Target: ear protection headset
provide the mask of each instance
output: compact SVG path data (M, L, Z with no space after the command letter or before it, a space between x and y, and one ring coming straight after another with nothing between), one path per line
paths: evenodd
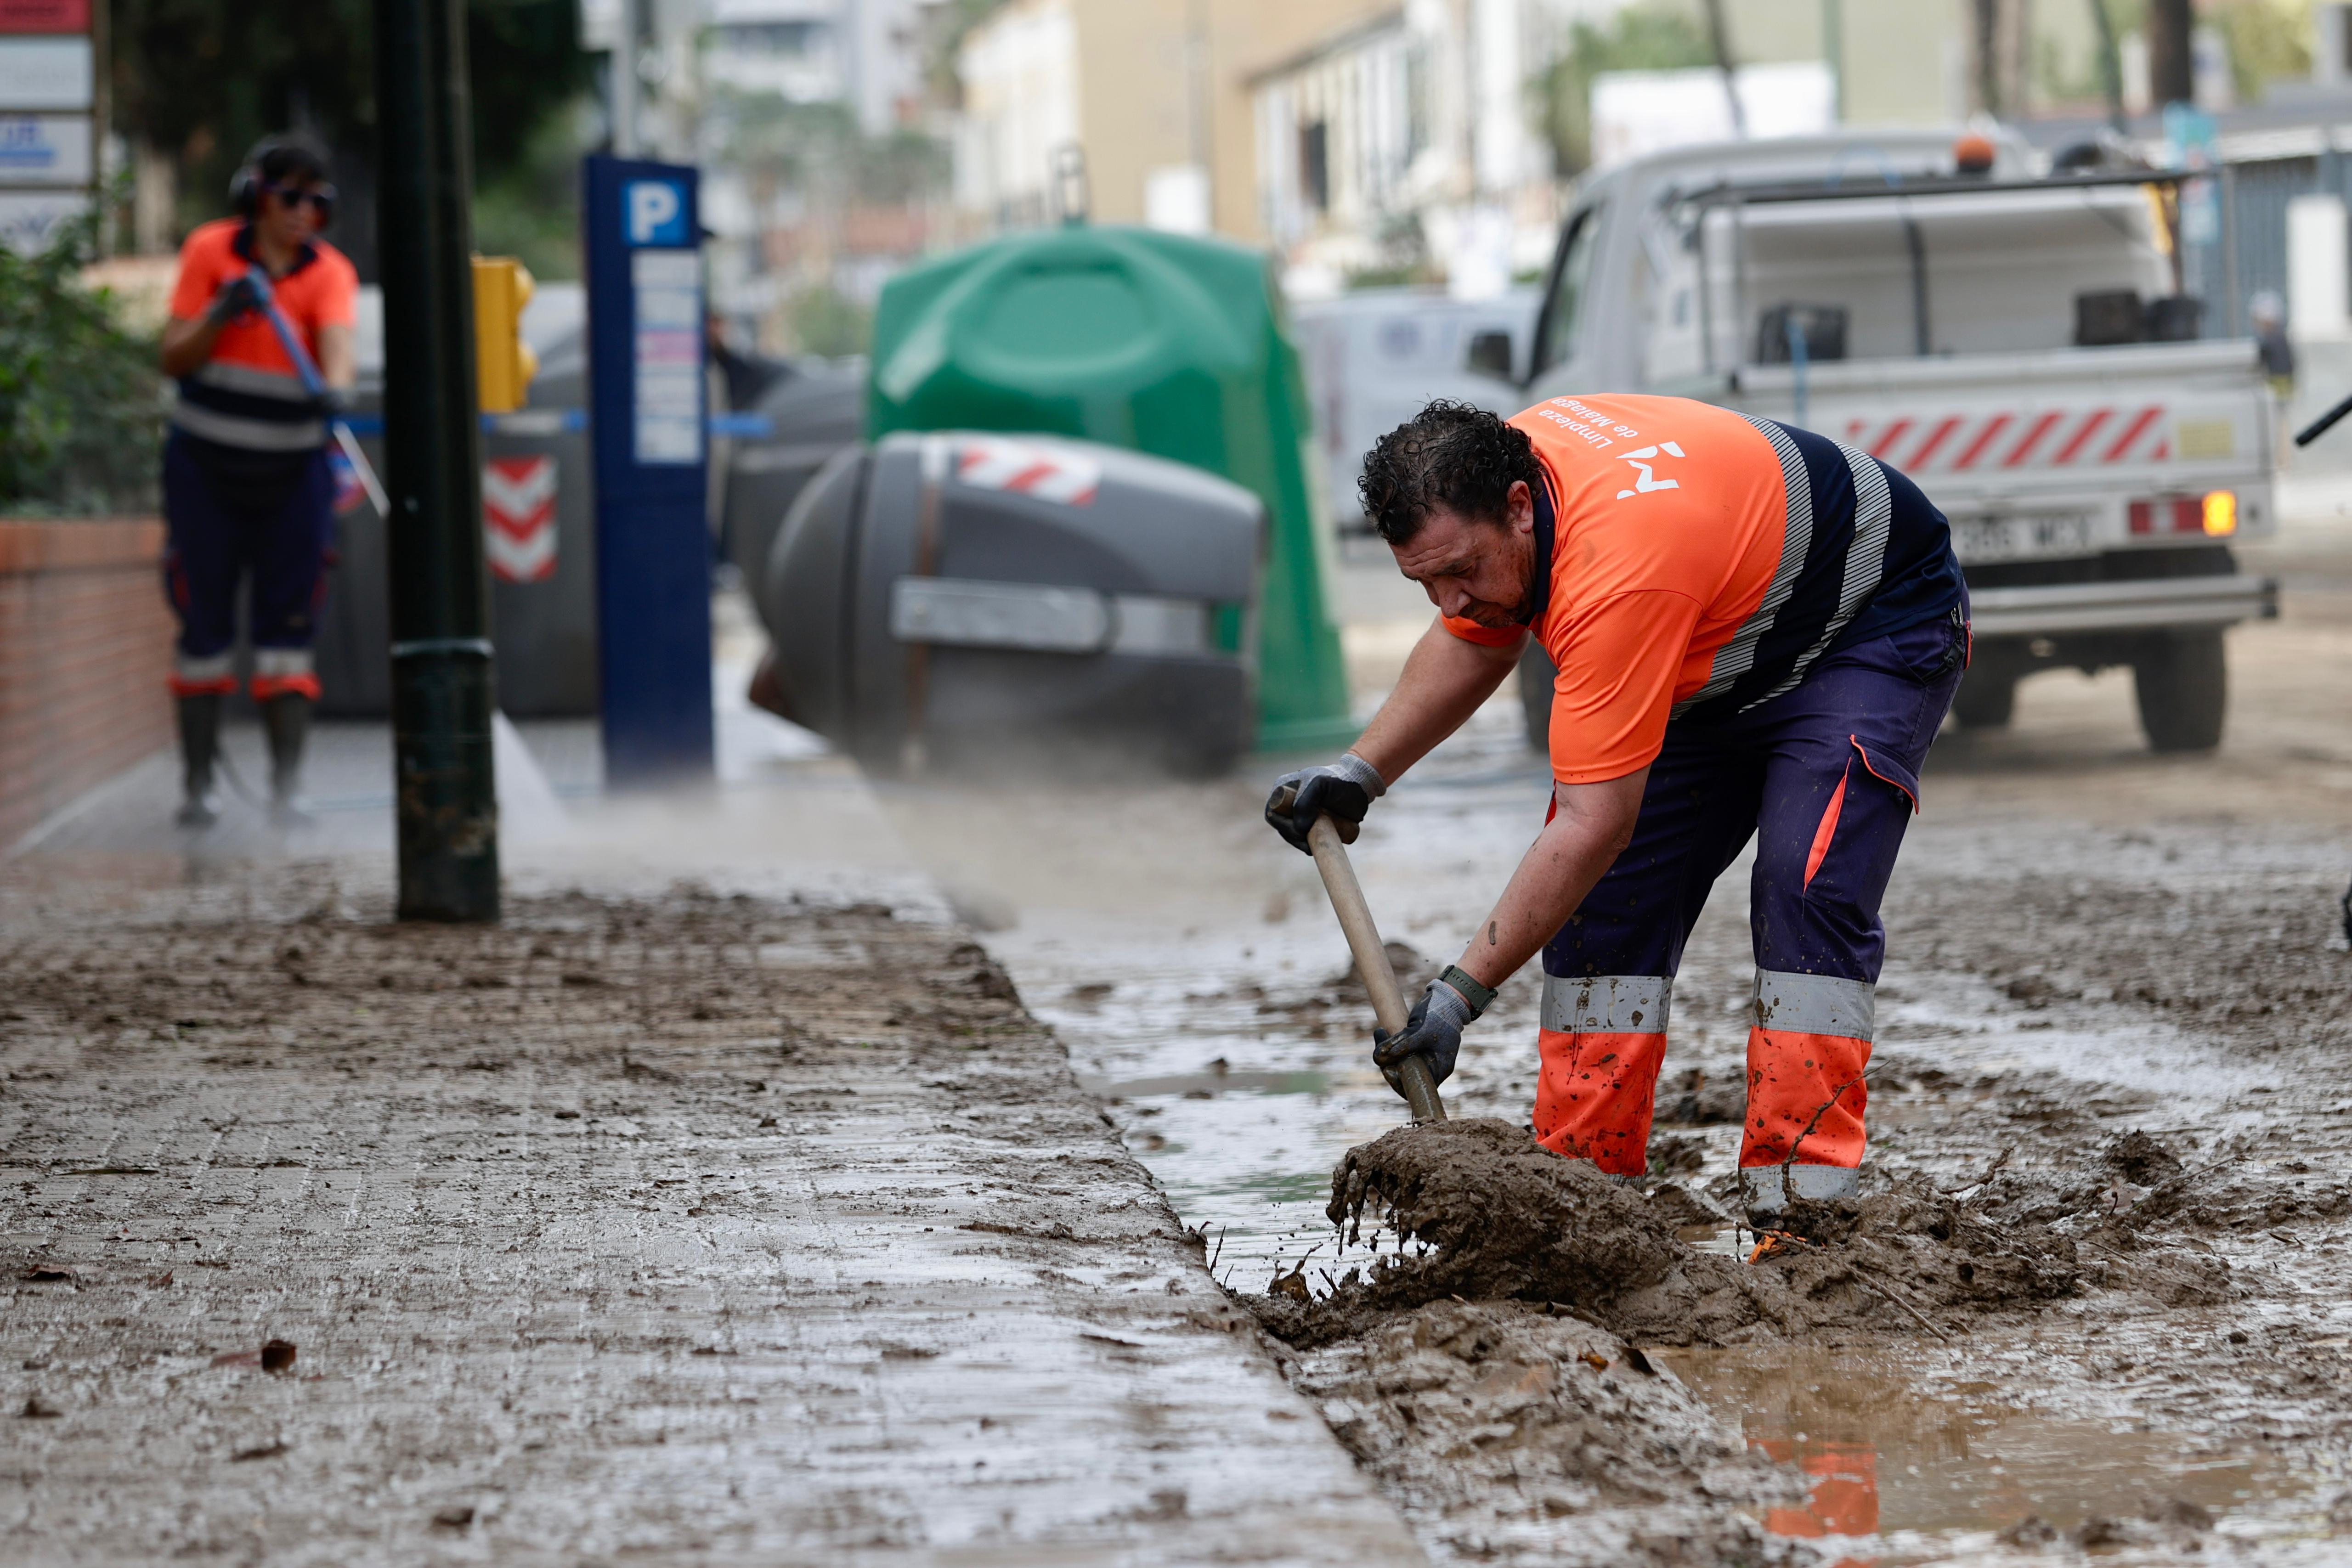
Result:
M232 212L249 221L258 215L261 193L266 187L261 170L264 162L271 154L295 143L281 136L268 135L255 143L230 179L228 193ZM320 229L327 227L329 209L320 211Z

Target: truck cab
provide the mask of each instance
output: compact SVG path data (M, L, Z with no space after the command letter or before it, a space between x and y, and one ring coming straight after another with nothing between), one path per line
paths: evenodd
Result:
M1564 225L1539 308L1528 392L1537 399L1606 389L1700 398L1819 432L1906 473L1947 515L1970 591L1976 648L1955 712L1964 727L2007 724L2018 680L2041 668L2131 666L2143 728L2156 750L2202 750L2219 744L2226 708L2224 627L2276 612L2275 583L2238 572L2231 545L2274 532L2275 409L2249 339L2203 337L2208 316L2227 304L2192 292L2180 239L2182 205L2207 199L2186 172L2128 167L2046 172L2021 141L1994 139L1990 163L1959 169L1950 133L1900 132L1688 147L1623 164L1582 184ZM1548 711L1549 681L1523 671L1532 726Z

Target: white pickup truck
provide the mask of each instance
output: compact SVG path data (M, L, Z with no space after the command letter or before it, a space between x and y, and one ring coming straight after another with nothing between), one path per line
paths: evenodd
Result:
M2043 174L2024 145L2003 140L1990 170L1957 173L1949 134L1899 132L1685 148L1626 163L1585 182L1564 225L1538 319L1530 396L1629 390L1697 397L1822 432L1906 472L1949 517L1973 601L1976 655L1955 707L1963 726L1999 727L2010 719L2017 680L2042 667L2131 665L2143 728L2157 750L2208 749L2220 742L2227 697L2222 629L2276 612L2275 583L2238 572L2230 544L2273 532L2274 408L2250 340L2199 339L2205 304L2183 292L2177 176L2140 170ZM1549 712L1539 650L1522 680L1533 734Z

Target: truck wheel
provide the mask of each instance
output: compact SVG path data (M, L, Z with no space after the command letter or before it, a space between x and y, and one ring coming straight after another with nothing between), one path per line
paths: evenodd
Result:
M1994 667L1981 659L1964 676L1954 700L1952 713L1961 727L1969 729L1997 729L2008 727L2013 716L2018 678L2016 673Z
M1530 636L1517 667L1528 742L1534 750L1544 753L1549 749L1551 706L1557 669L1540 641Z
M2133 664L2139 719L2154 751L2162 753L2211 750L2221 743L2227 703L2226 662L2221 633L2217 630L2168 634L2150 639Z

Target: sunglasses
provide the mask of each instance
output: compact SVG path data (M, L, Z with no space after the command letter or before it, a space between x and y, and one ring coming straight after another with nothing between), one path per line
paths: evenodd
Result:
M320 222L323 225L331 219L336 198L335 187L325 185L313 189L268 183L263 189L289 206L308 203L312 206Z

